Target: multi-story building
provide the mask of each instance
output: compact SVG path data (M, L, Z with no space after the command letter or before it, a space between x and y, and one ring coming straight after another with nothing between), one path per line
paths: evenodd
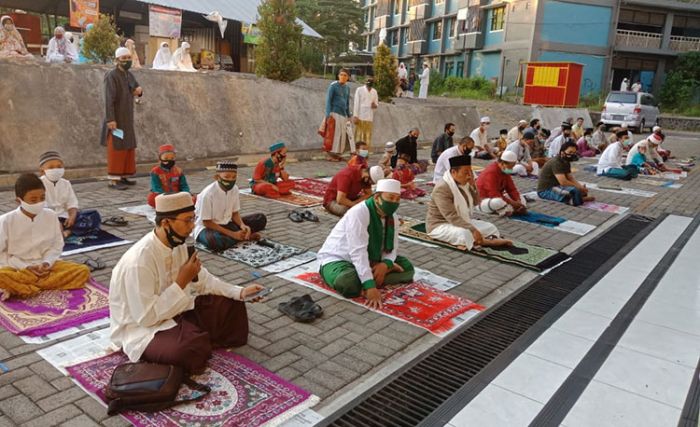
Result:
M426 61L445 76L482 76L511 91L515 85L527 61L573 61L584 65L582 94L607 92L610 88L618 88L624 77L642 81L645 90L655 91L661 86L665 72L679 53L700 49L700 3L674 0L360 0L365 13L365 49L372 52L378 44L380 34L386 34L385 42L399 59L412 69L417 69Z

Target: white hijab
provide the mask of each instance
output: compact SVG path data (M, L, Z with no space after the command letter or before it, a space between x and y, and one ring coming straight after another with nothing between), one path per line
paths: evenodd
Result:
M196 72L196 70L193 66L190 54L186 51L190 48L190 44L187 42L183 42L179 48L174 52L172 59L172 66L175 70L191 72Z
M158 51L154 59L152 68L155 69L168 70L172 70L172 54L169 47L167 42L162 42Z
M399 79L406 79L408 74L404 63L402 62L399 67L398 71L398 75Z
M457 212L464 221L471 223L471 215L473 212L474 202L468 185L460 186L456 182L449 171L448 171L443 174L443 179L449 187L452 193L456 210ZM461 188L467 196L466 200L459 190Z

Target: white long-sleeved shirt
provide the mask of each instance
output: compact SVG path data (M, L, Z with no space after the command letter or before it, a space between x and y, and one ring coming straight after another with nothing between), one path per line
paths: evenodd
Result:
M204 220L211 220L220 225L225 225L231 222L233 214L240 211L240 200L239 189L237 185L227 192L222 189L218 182L213 182L206 187L197 197L195 208L196 216L196 223L194 233L195 240L200 232L205 229Z
M561 134L553 140L552 141L548 149L548 151L547 155L549 158L556 157L558 156L562 146L564 143L565 135Z
M320 266L336 261L348 261L354 265L361 283L365 284L369 280L374 280L368 254L369 235L368 228L370 221L369 207L364 203L359 203L348 210L336 225L326 239L317 256ZM395 261L398 247L398 226L399 222L398 215L394 213L395 231L393 252L383 254L382 260Z
M180 268L188 259L186 245L181 245L173 249L161 242L154 232L150 232L128 250L113 269L109 292L111 339L114 345L123 349L131 361L138 361L156 333L177 326L173 318L179 314L194 308L196 297L200 295L219 295L240 301L243 288L229 284L212 275L203 266L198 274L198 282L191 282L183 289L175 282Z
M51 181L44 175L40 177L46 190L46 206L55 212L59 218L68 218L68 209L79 209L79 204L71 184L68 180L62 178L55 183Z
M477 126L470 134L470 136L474 141L477 146L484 147L488 144L488 138L487 131L481 132L481 128Z
M507 134L507 137L508 141L514 141L522 139L523 133L519 127L520 126L515 126L509 130Z
M454 146L447 149L442 153L441 153L436 162L434 171L433 182L436 184L442 181L443 175L450 169L449 160L454 157L462 155L461 151L459 150L459 146Z
M633 145L629 152L627 157L626 164L631 164L634 156L639 152L639 147L644 144L647 148L645 156L647 162L662 164L664 163L662 158L660 154L658 153L656 145L649 143L647 139L643 139L645 140L640 141Z
M532 161L529 147L519 140L509 143L505 151L510 151L516 154L518 163L526 165L530 165Z
M377 90L372 87L369 91L366 86L361 86L356 89L354 97L354 101L353 114L361 120L364 121L373 121L374 110L372 107L373 102L377 107L379 102Z
M597 174L602 174L613 168L622 168L623 154L623 147L621 141L616 142L611 144L606 148L602 154L600 159L597 165ZM628 158L632 157L628 154Z
M20 208L14 210L0 216L0 267L10 267L20 270L35 265L46 263L53 265L60 256L64 245L63 237L57 215L53 210L45 209L32 219L22 212Z

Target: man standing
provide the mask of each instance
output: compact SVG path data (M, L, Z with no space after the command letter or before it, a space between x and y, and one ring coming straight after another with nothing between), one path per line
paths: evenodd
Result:
M430 78L430 69L428 64L424 62L423 66L423 70L420 76L420 80L419 99L426 99L428 95L429 84Z
M517 157L515 153L511 151L505 151L497 161L489 164L482 172L477 179L477 186L481 200L479 208L482 212L501 216L522 215L527 214L526 202L525 198L519 193L511 177L514 172L514 167L517 161Z
M126 178L136 173L136 163L135 158L136 140L134 126L134 97L142 97L143 91L135 78L129 71L132 63L130 53L127 48L121 47L116 50L115 55L117 62L116 68L106 74L104 81L105 87L106 112L102 132L101 144L107 147L107 166L111 189L125 190L127 185L134 185L136 181L131 181Z
M577 145L572 141L567 141L561 148L559 154L551 159L545 164L540 173L537 188L537 193L540 198L579 206L588 201L595 201L594 197L588 196L588 191L585 185L578 182L572 175L570 162L578 160L577 151Z
M440 155L446 150L453 147L453 136L455 133L455 127L454 123L447 123L444 127L444 133L439 136L434 140L431 151L431 159L434 164L436 163Z
M378 107L378 93L373 87L374 79L371 77L367 79L365 86L358 87L355 93L354 100L354 106L353 110L354 114L353 121L355 125L355 132L354 137L355 141L364 141L367 145L367 149L371 152L372 142L371 144L373 125L373 118L374 112Z
M349 77L348 69L342 68L338 75L338 80L330 84L327 93L326 98L324 130L324 149L327 153L329 161L341 161L341 156L344 152L346 143L349 142L351 152L354 153L354 141L347 141L351 136L349 133L349 121L350 113L349 104L350 90L347 84Z
M379 288L388 285L412 282L415 269L408 259L398 255L398 231L399 219L396 212L400 204L401 183L392 179L382 179L377 184L376 194L351 208L332 230L318 253L318 259L320 266L320 275L327 284L345 297L352 298L365 294L369 308L382 308L382 300Z
M632 86L631 88L633 92L640 92L642 89L642 85L640 81L636 81Z
M525 120L520 120L517 126L515 126L508 131L507 137L509 142L515 141L521 139L525 129L528 127L528 122Z

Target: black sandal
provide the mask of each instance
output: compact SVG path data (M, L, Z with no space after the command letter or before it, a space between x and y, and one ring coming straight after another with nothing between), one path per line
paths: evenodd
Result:
M113 216L102 222L103 225L121 227L127 226L128 225L128 221L123 218L125 217L121 216Z
M319 219L315 214L308 210L304 210L306 211L301 212L301 216L304 220L312 222L319 222Z
M103 261L99 259L94 259L89 257L82 263L88 267L91 273L92 272L106 268L106 264Z
M292 210L288 215L288 218L292 221L296 223L300 223L304 221L304 219L302 213L296 210Z
M322 315L323 309L311 299L309 295L303 295L305 296L292 298L290 301L281 303L278 305L278 309L287 316L298 322L307 323L311 322Z

